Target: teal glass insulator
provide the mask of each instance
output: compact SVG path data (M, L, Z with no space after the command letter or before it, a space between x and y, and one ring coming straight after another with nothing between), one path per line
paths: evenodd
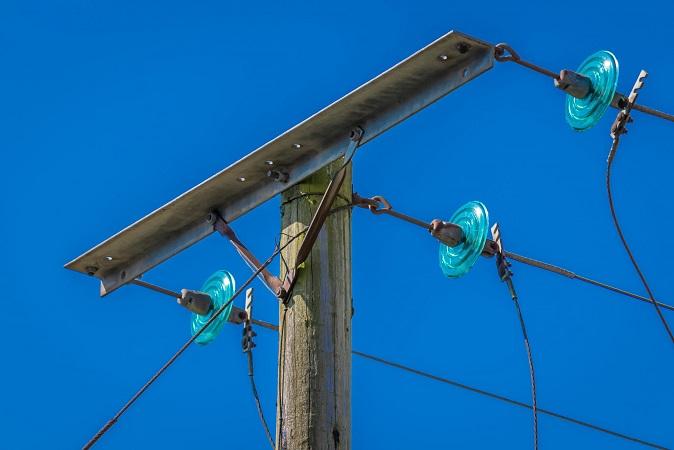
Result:
M478 201L470 201L456 211L449 221L459 226L463 230L464 238L459 244L451 247L440 243L439 254L439 264L445 276L452 278L457 278L467 273L475 263L482 253L489 231L489 220L487 208L484 204Z
M212 301L211 308L206 315L193 314L191 323L192 335L196 334L206 323L213 315L217 311L231 298L235 291L235 280L232 274L224 270L219 270L211 275L205 282L199 291L206 293L210 296ZM220 332L223 326L228 320L233 305L232 301L225 309L195 340L198 344L205 345L214 340Z
M608 51L598 51L586 59L576 71L589 78L591 82L591 91L585 98L579 99L567 94L566 99L566 119L568 124L577 131L584 131L595 125L601 118L611 103L617 88L619 69L618 62L614 54Z

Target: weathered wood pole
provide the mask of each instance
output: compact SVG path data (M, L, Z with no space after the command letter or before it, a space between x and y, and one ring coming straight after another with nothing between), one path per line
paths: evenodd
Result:
M280 305L279 330L279 360L276 441L276 450L306 450L351 449L351 328L352 306L351 279L351 210L347 207L333 212L326 220L309 257L299 269L297 281L287 306ZM331 177L342 164L341 159L287 190L282 196L282 244L308 226ZM351 202L352 193L351 170L350 164L344 183L333 205L333 210ZM302 239L300 237L282 252L281 273L285 277L286 265L292 267Z

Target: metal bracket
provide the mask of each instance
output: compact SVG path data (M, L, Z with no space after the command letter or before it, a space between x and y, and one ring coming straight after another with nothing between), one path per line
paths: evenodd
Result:
M435 219L429 223L403 213L394 210L388 200L382 196L374 196L371 198L363 198L354 192L352 203L356 206L369 209L374 215L386 214L423 228L430 232L432 236L444 244L450 246L455 246L464 240L463 230L458 225L438 219Z
M227 237L239 254L250 267L255 270L259 270L262 265L249 249L239 240L234 231L217 212L211 212L208 216L207 221L212 224L215 230L219 232L222 236ZM286 288L286 283L282 282L279 278L273 275L264 267L260 272L260 278L277 298L285 298Z
M443 221L439 219L435 219L431 221L430 228L430 232L432 236L442 243L450 247L454 247L463 241L465 237L463 231L460 226L450 222Z
M351 131L349 144L345 152L343 164L330 181L326 190L313 217L307 230L305 238L299 248L295 264L295 270L307 259L322 227L328 216L333 203L343 183L346 173L346 169L362 139L364 132L361 127L356 127Z

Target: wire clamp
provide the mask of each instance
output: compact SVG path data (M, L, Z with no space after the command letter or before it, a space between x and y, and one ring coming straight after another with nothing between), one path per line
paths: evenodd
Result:
M628 97L622 101L623 105L611 127L611 136L614 140L619 136L627 133L626 124L634 121L631 117L631 112L636 102L638 96L639 90L643 87L644 81L648 74L645 70L641 70L639 75Z
M491 227L492 239L494 243L497 270L501 281L506 282L512 298L514 301L517 297L512 280L513 273L510 268L512 264L508 260L502 244L502 240L498 223L493 223L495 224Z
M252 339L258 335L253 330L252 325L253 321L252 316L253 288L248 288L246 292L246 296L243 324L242 349L243 353L250 352L256 345Z

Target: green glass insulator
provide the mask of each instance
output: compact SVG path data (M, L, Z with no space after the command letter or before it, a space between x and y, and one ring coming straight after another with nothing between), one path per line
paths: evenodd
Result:
M457 278L467 273L479 258L484 248L489 230L489 222L488 211L484 204L478 201L470 201L457 210L449 221L461 227L465 238L459 244L451 247L440 243L439 254L439 264L444 275L451 278Z
M595 125L601 118L611 103L617 88L619 69L618 62L614 54L608 51L598 51L586 59L577 70L578 73L589 78L591 82L591 91L586 97L580 99L567 94L566 99L566 119L568 124L577 131L584 131Z
M231 298L235 291L235 280L232 274L224 270L219 270L211 275L205 282L199 291L206 293L210 296L212 301L211 308L206 315L193 314L191 323L192 335L196 334L206 323L213 315L217 311ZM232 301L225 309L195 340L198 344L205 345L214 340L220 332L223 326L228 320L233 305Z

